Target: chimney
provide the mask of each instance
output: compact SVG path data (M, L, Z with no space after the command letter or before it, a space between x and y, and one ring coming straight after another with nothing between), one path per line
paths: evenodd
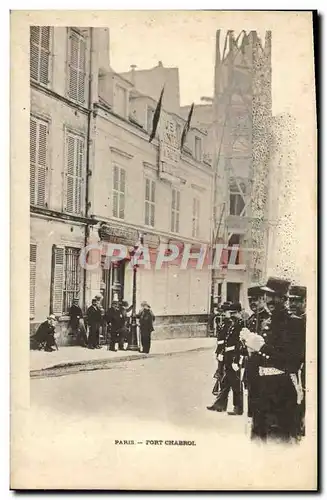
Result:
M163 67L163 65L162 61L159 61L158 63L158 67Z
M138 67L134 64L132 65L130 65L131 73L131 81L134 86L135 86L135 69Z

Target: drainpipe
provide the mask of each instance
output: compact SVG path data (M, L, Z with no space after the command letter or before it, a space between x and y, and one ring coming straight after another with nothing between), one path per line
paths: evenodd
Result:
M89 217L89 188L90 166L90 162L91 150L90 146L91 138L91 123L93 108L92 82L93 74L93 29L91 26L90 31L90 65L88 87L88 110L87 133L86 156L86 178L85 201L85 218L88 219ZM84 266L83 273L83 307L85 311L86 305L86 280L87 276L86 269ZM85 229L85 233L84 246L87 247L90 231L90 225L86 221Z

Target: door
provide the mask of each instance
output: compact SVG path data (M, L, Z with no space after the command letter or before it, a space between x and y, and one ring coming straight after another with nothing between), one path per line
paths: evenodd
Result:
M227 301L233 302L239 302L240 300L240 291L241 283L237 283L229 282L227 284Z

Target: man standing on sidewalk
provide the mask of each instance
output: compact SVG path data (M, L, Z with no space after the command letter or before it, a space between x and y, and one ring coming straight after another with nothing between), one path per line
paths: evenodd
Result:
M114 300L111 307L109 309L106 316L106 320L110 328L110 350L114 351L118 351L118 348L123 349L123 337L124 331L125 317L124 313L117 300Z
M72 331L76 336L79 345L83 347L87 347L87 338L82 309L81 309L79 305L79 301L77 298L73 300L73 304L69 310L70 322L70 326Z
M151 345L151 334L154 329L153 322L155 321L155 317L153 313L149 304L145 300L141 304L141 309L138 315L140 328L140 334L143 353L149 353Z
M88 308L87 313L87 320L89 328L88 346L90 349L94 349L98 347L99 329L101 321L101 312L98 307L97 303L97 299L93 298L92 301L92 305Z

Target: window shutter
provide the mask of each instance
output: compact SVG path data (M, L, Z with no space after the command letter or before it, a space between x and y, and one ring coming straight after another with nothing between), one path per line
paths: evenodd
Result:
M179 211L180 209L180 192L178 191L176 191L176 210Z
M145 205L145 224L148 225L149 225L149 219L150 221L149 213L149 209L150 205L146 200Z
M78 98L77 100L82 103L84 103L85 99L85 74L86 76L85 67L86 45L84 38L80 38L79 43L79 61L78 70L79 68L78 77Z
M149 179L146 179L145 194L145 200L149 201L150 199L150 183Z
M64 247L53 245L52 264L52 297L51 312L55 314L62 314L63 302L64 273L64 253L65 255Z
M30 29L30 77L35 80L37 81L38 79L39 55L39 45L40 31L40 27L35 26L31 26Z
M78 60L79 44L78 35L71 31L70 40L70 50L69 73L69 95L72 99L77 100L78 96Z
M49 82L49 62L50 40L50 27L44 26L40 29L41 33L40 53L39 72L39 79L40 83L47 85Z
M30 122L30 203L34 205L35 203L35 195L36 175L36 171L35 167L36 163L36 145L37 129L37 125L35 120L31 119Z
M38 146L38 154L37 177L37 204L40 206L46 206L46 190L47 168L47 140L48 128L46 123L39 123Z
M78 148L77 153L76 174L75 181L75 213L82 214L83 210L83 201L82 197L83 195L83 185L84 181L83 177L84 163L84 141L82 138L78 138L77 141Z
M174 188L172 191L172 210L176 209L175 208L175 206L176 192Z
M120 193L119 212L119 218L123 219L124 218L125 204L125 180L126 178L125 171L124 169L120 169Z
M155 181L152 181L151 190L151 201L154 202L155 202Z
M36 278L36 269L37 249L37 245L35 244L30 244L30 316L34 316L35 314L35 298Z
M150 209L151 218L150 219L150 224L153 228L154 227L155 217L155 205L153 204L151 204Z
M70 133L67 136L66 169L67 167L66 176L66 211L72 213L74 212L74 191L75 157L75 139Z

